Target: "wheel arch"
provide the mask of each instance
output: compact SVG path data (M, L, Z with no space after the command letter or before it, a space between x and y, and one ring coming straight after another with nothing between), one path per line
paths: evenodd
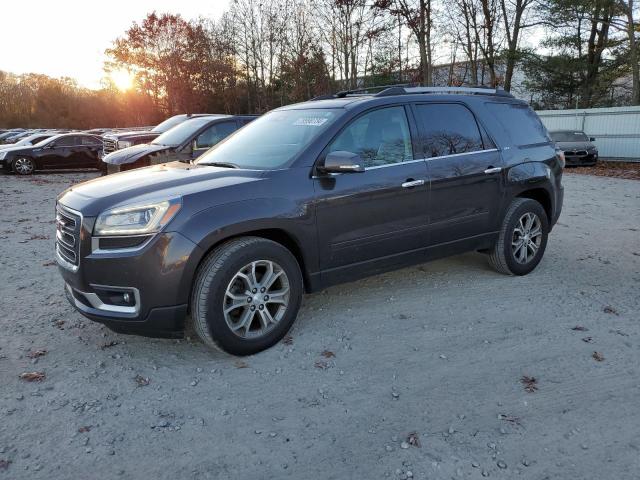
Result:
M243 237L257 237L267 239L275 242L281 245L291 252L299 265L303 280L303 288L305 292L310 292L314 290L314 283L310 274L307 263L304 257L300 243L296 237L285 229L279 228L260 228L256 229L250 229L225 236L217 238L215 242L200 250L199 258L194 259L193 275L189 278L185 279L188 283L188 299L190 299L193 291L194 285L198 270L209 254L221 245L231 240Z
M541 187L529 189L522 191L516 195L516 198L526 198L534 200L541 204L544 209L547 216L547 220L551 223L553 213L551 195L546 189Z

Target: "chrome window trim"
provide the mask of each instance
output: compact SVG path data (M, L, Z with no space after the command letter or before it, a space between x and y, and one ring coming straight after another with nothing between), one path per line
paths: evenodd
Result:
M428 161L432 160L436 160L446 158L464 156L466 155L482 153L497 152L498 150L497 148L493 148L491 149L475 150L473 151L453 154L437 156L433 157L427 157L424 159Z

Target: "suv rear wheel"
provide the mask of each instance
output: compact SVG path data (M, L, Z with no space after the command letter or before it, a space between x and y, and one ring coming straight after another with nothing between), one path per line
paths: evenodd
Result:
M303 290L302 276L296 259L285 247L273 241L257 237L242 237L223 244L206 257L197 272L191 299L191 319L193 328L203 342L209 346L237 355L249 355L265 349L278 342L287 332L295 320L300 307Z
M497 272L513 275L526 275L534 269L542 258L546 247L549 230L547 215L541 204L534 200L526 198L516 198L509 207L503 221L498 240L490 252L489 263Z

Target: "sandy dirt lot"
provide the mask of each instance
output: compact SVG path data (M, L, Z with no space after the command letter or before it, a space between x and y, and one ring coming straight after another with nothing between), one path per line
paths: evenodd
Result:
M492 272L481 254L467 254L341 286L306 297L300 316L287 340L261 354L241 359L210 351L194 340L161 340L117 335L73 312L63 295L63 285L53 261L54 197L69 184L93 177L92 173L36 175L27 179L0 174L0 286L0 479L261 479L265 478L338 479L416 478L639 479L640 468L640 181L567 174L565 210L550 238L545 258L535 272L524 278L512 278ZM19 378L25 372L42 372L47 378L32 382Z

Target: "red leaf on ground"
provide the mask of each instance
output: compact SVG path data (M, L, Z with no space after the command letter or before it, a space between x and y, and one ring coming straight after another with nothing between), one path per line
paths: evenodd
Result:
M588 331L588 328L585 327L580 325L578 325L574 327L573 326L572 330L577 331Z
M78 427L78 432L81 433L85 433L90 431L92 427L90 426L83 426L79 428Z
M419 448L421 447L421 443L417 432L412 432L408 434L407 438L407 442L408 444L416 447Z
M331 351L327 350L324 350L321 354L323 357L328 358L335 357L335 353Z
M150 384L150 379L142 376L140 375L136 375L134 378L135 381L139 387L146 386Z
M604 357L600 352L594 351L592 355L592 359L593 357L596 361L600 362L604 361L605 358Z
M25 355L29 358L34 359L45 355L48 353L46 349L43 349L39 350L33 350L26 354L28 355Z
M533 393L538 389L537 384L537 379L534 377L526 376L526 375L521 378L521 383L523 384L525 391L529 393Z
M46 376L44 372L27 372L20 374L19 378L20 377L23 380L31 382L40 382L44 380L45 380Z

